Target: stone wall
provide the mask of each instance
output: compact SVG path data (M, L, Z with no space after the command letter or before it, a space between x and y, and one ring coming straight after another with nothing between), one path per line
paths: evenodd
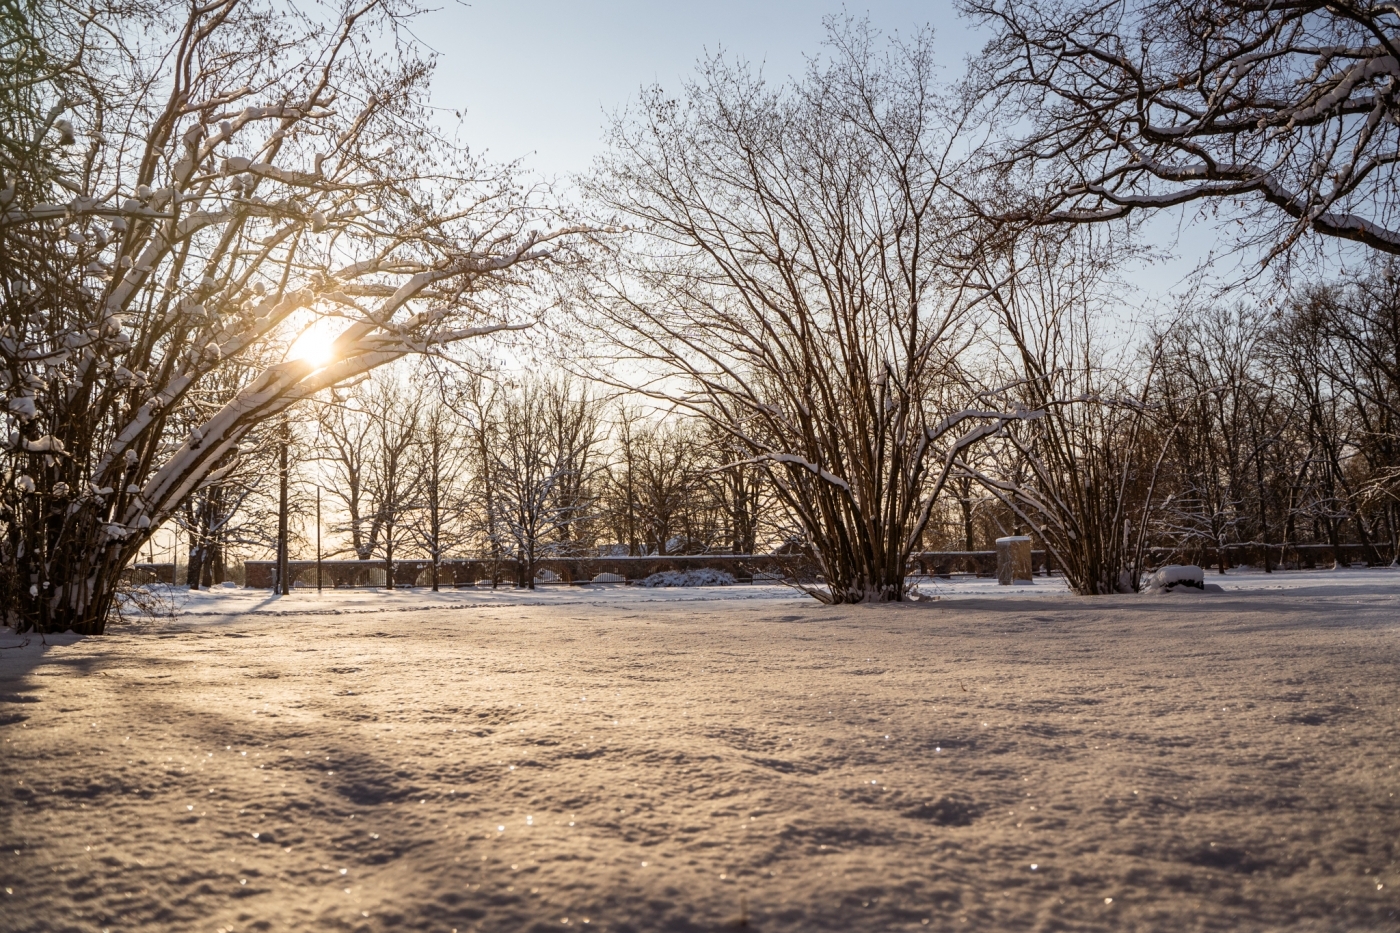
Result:
M727 572L743 583L752 580L755 574L810 583L820 580L820 567L814 560L798 555L676 555L672 556L553 558L537 561L537 568L557 574L559 584L585 584L601 573L618 574L631 583L662 571L708 569ZM440 587L472 586L494 578L500 585L513 586L523 584L522 569L514 560L449 559L440 564ZM911 555L910 574L945 576L960 572L994 576L996 572L996 551L962 551L954 552L922 552ZM327 560L322 562L322 584L325 588L384 586L385 562L378 560ZM426 560L394 561L395 586L425 586L430 584L431 562ZM276 561L246 561L246 586L254 588L272 588ZM297 585L316 586L316 561L290 561L290 570ZM1032 563L1037 573L1048 573L1053 568L1045 551L1032 551Z
M537 570L547 570L558 576L557 584L585 584L601 573L617 574L634 583L660 571L710 569L726 572L741 581L751 580L755 574L771 574L809 582L817 580L817 566L806 558L790 556L681 555L640 557L553 558L536 561ZM514 560L450 559L439 564L440 587L470 586L494 579L501 585L512 586L523 584L523 568ZM385 564L383 559L322 561L322 587L384 586ZM395 586L430 586L432 562L427 560L395 560L394 565ZM246 561L246 586L253 588L272 588L275 575L276 561ZM316 561L290 561L289 570L299 585L316 586ZM537 579L537 585L549 585Z
M169 562L159 562L155 563L139 562L128 567L122 574L123 581L132 585L142 585L155 583L174 584L176 576L176 564Z

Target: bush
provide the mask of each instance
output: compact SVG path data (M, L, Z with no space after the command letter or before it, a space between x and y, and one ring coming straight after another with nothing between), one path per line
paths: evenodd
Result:
M731 585L735 583L734 577L729 573L708 569L683 571L666 571L653 574L641 581L641 585L647 587L677 587Z

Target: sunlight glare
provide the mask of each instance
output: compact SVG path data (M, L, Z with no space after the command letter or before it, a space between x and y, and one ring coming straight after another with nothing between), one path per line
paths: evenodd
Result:
M289 351L289 358L303 360L319 368L331 362L333 346L338 335L329 321L323 319L305 329L293 343Z

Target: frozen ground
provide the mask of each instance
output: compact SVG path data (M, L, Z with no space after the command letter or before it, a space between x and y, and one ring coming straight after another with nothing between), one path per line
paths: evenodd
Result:
M1078 599L1053 581L1015 589L969 580L929 584L938 601L894 607L832 609L773 585L661 591L620 588L337 594L175 593L179 614L123 624L109 637L0 649L0 930L721 930L1400 930L1400 570L1341 572L1208 575L1226 594Z

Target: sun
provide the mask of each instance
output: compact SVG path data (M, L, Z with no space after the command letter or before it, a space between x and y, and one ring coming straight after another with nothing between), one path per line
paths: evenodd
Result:
M331 362L333 357L333 346L338 334L333 328L332 322L323 318L310 325L298 336L289 349L289 358L303 360L317 368L321 368Z

